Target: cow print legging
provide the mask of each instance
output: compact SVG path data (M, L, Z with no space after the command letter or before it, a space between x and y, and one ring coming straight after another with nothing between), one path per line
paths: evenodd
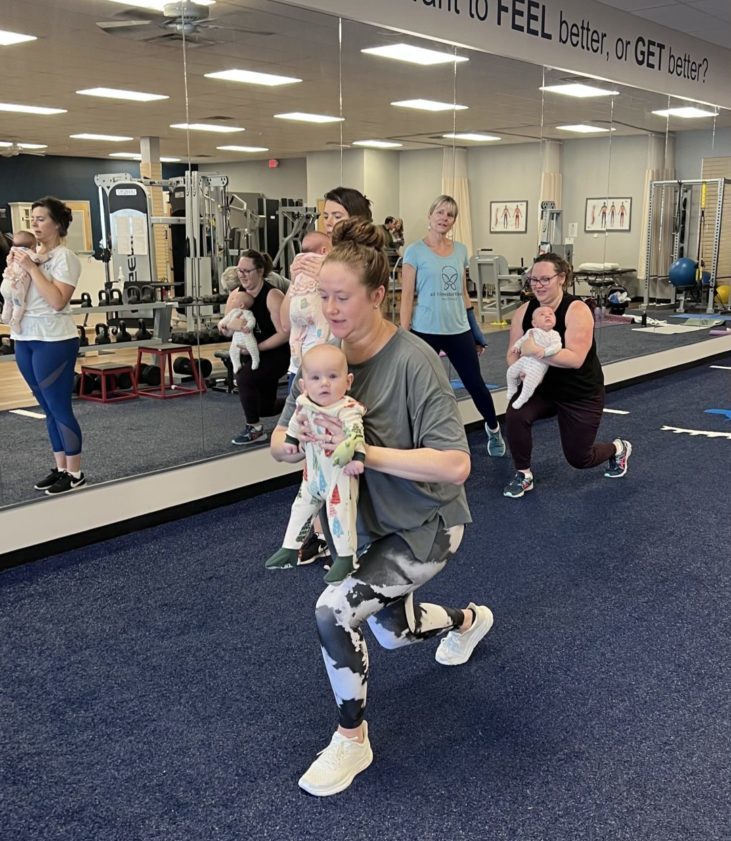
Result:
M357 728L363 720L366 704L368 673L368 651L360 625L366 620L380 644L387 649L394 649L427 639L460 626L464 623L464 612L460 609L413 601L413 592L441 571L460 545L465 527L460 525L439 531L427 560L419 561L402 538L392 534L375 542L360 556L358 569L338 585L328 587L319 598L316 609L316 618L324 661L339 710L339 724L345 728Z

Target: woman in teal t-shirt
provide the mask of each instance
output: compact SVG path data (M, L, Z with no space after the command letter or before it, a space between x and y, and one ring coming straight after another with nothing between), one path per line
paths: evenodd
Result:
M475 320L471 301L467 293L465 269L469 263L466 246L447 238L457 219L458 207L453 197L441 195L431 205L428 215L428 231L424 238L411 244L406 248L403 260L400 322L402 327L413 332L425 341L437 352L444 351L483 418L488 439L487 450L489 456L504 456L506 449L497 419L493 401L479 367L477 341L483 353L485 342Z

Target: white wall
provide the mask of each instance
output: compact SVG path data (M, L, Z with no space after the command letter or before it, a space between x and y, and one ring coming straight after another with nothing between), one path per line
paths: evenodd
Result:
M701 163L703 158L731 156L731 129L726 128L717 130L714 137L713 130L680 132L676 133L676 174L679 179L693 179L701 177Z
M426 218L429 207L434 199L441 194L442 149L400 152L399 181L399 215L404 221L405 240L407 244L423 237L426 231Z
M577 222L578 232L574 246L574 265L586 262L614 262L625 268L637 268L643 227L641 217L643 209L644 179L647 165L648 141L646 135L611 139L611 158L608 138L599 138L564 141L562 161L563 181L563 229L566 236L569 222ZM584 233L586 199L590 197L611 197L628 196L632 198L630 232Z
M363 191L365 187L364 162L364 152L360 150L344 150L342 156L340 151L308 153L306 160L307 196L309 205L316 206L317 200L322 199L325 193L338 186L347 186Z
M475 249L490 248L497 254L505 256L509 265L520 265L521 259L528 264L537 251L541 169L541 154L540 143L508 145L470 149L468 153L468 171L472 220L473 243ZM528 200L528 224L526 234L490 234L490 201Z
M307 189L307 170L305 158L293 158L291 159L281 159L279 167L270 170L266 160L228 162L199 166L200 172L214 172L229 176L228 190L232 192L247 192L262 193L270 198L277 199L284 197L304 200Z
M400 216L399 187L400 154L392 151L364 150L364 193L372 202L373 219L377 223L382 223L387 215Z

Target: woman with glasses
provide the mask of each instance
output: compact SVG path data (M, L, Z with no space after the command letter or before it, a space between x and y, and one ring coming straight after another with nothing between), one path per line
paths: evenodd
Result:
M473 308L466 287L467 248L448 237L457 219L458 207L453 197L441 195L432 204L428 213L428 228L426 236L406 247L403 260L400 322L403 329L412 331L438 352L445 353L484 420L487 437L487 453L491 456L504 456L506 449L500 430L492 398L480 370L478 354L483 352L486 343L474 317Z
M625 475L632 448L630 442L619 438L611 442L596 442L604 404L604 382L602 369L596 351L593 316L588 306L580 299L566 292L572 273L570 265L556 254L550 253L538 257L526 277L534 297L518 309L512 321L507 358L508 365L514 364L520 356L545 360L549 369L532 397L518 409L514 408L515 397L507 409L505 429L516 472L514 477L504 490L504 497L519 498L534 487L531 467L532 439L532 425L536 420L557 416L563 452L570 465L578 469L591 468L608 461L604 476L618 478ZM555 329L561 337L562 347L554 352L539 346L528 337L517 350L514 345L531 329L533 313L538 307L550 307L555 313L556 322Z
M236 375L240 401L245 417L245 426L242 432L231 440L234 445L243 446L266 439L260 417L278 415L284 404L283 398L277 399L278 381L286 374L289 362L288 334L282 328L280 314L285 294L267 281L266 277L273 269L270 257L250 248L242 254L236 268L239 284L230 294L225 307L226 313L236 308L246 308L252 312L256 320L255 336L259 347L260 359L258 368L252 370L251 358L245 348L241 346L242 364Z

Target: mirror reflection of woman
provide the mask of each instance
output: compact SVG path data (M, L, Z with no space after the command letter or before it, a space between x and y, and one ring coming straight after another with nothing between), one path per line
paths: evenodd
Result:
M273 268L270 256L251 249L242 253L236 268L240 285L229 294L224 313L242 306L251 310L256 320L256 336L260 354L259 367L254 370L251 366L251 359L246 348L242 346L242 365L236 375L240 401L245 418L245 426L241 433L232 439L233 444L243 446L265 440L266 436L260 418L276 415L281 411L284 401L277 398L278 383L287 371L289 360L288 334L282 328L280 316L284 294L265 279Z
M18 368L44 413L55 465L49 474L35 483L34 488L52 496L75 490L87 484L81 468L82 433L72 407L75 367L79 346L78 332L71 315L69 303L81 274L81 264L77 256L63 244L73 217L70 208L57 198L45 197L33 203L31 210L31 228L37 243L37 253L45 259L39 266L27 253L11 249L8 259L30 274L32 280L26 300L26 309L18 331L11 332Z
M446 355L483 418L488 439L487 448L488 455L498 457L505 455L506 450L491 395L485 384L478 358L486 343L474 319L473 306L466 289L467 250L464 245L449 238L458 214L457 204L451 196L441 195L432 204L428 213L428 229L425 237L407 246L403 259L400 322L404 329L413 331L436 351Z

